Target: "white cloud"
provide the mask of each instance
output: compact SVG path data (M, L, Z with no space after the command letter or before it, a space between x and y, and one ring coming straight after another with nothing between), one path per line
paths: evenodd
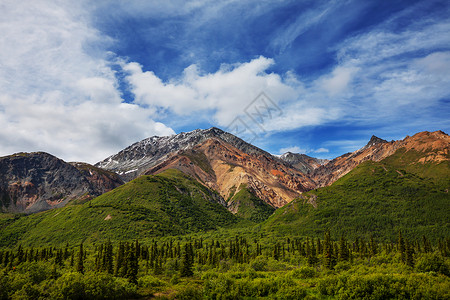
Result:
M289 80L284 80L280 75L265 72L274 63L273 59L259 57L248 62L229 65L224 65L215 73L202 74L196 65L192 65L185 69L182 77L165 83L151 71L143 71L141 66L134 62L124 64L123 68L130 73L127 79L131 86L131 90L135 94L137 103L152 107L168 109L179 115L186 115L201 111L205 113L211 110L214 114L214 121L222 126L228 125L235 117L244 113L244 109L251 103L260 92L266 91L272 95L277 102L288 101L294 99L301 85L292 84L293 80L291 75L287 76Z
M324 19L339 6L340 3L335 1L330 1L316 8L311 9L299 14L295 21L290 24L286 28L282 28L271 42L271 46L276 49L282 52L296 39L317 23L323 22Z
M313 151L315 153L328 153L329 151L329 149L325 148L319 148Z
M164 125L150 119L153 111L134 104L123 104L114 73L110 66L107 53L103 50L112 40L101 35L89 25L89 18L78 2L18 1L1 1L2 16L0 20L0 66L0 155L5 155L20 151L47 151L66 160L81 160L95 162L141 138L152 135L172 134L173 130Z
M330 75L320 80L319 83L324 90L327 91L330 96L334 96L346 90L352 80L354 75L360 69L353 67L347 67L339 66L334 69Z

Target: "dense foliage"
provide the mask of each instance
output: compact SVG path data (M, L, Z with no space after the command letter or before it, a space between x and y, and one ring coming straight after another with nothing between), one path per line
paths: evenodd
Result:
M27 299L31 298L68 299L120 299L153 296L161 298L194 299L238 299L264 297L271 299L327 299L331 298L354 299L448 299L450 295L450 239L441 240L433 246L426 236L419 240L408 240L399 232L397 243L378 243L372 239L349 241L342 236L338 241L333 241L328 231L322 239L303 239L288 237L277 240L272 239L252 240L237 236L232 239L207 239L190 237L155 240L147 244L142 244L138 241L118 243L114 245L109 241L102 244L39 248L24 248L20 245L14 249L0 249L0 299Z

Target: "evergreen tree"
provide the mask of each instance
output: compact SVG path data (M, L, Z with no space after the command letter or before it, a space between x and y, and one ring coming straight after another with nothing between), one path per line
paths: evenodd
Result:
M128 246L126 265L127 263L126 279L127 277L131 283L137 284L138 266L138 259L136 256L136 250L132 243L129 248Z
M343 234L340 239L339 246L339 252L338 257L339 261L348 261L349 259L349 252L346 239L345 238Z
M113 265L113 247L110 240L109 239L103 247L102 246L103 249L101 259L101 270L110 274L113 274L114 270Z
M377 249L377 245L374 241L373 237L371 234L370 241L370 255L372 256L376 256L377 252L378 252Z
M55 257L55 265L60 266L58 267L62 267L63 265L63 261L64 255L62 251L63 250L58 250Z
M79 249L79 254L76 268L77 272L84 273L84 256L83 243L81 243Z
M189 277L193 275L192 266L193 268L193 255L192 246L190 243L186 243L184 247L184 250L182 259L182 263L181 267L180 276L185 277Z
M334 256L333 252L334 248L332 243L331 241L330 232L329 230L325 233L324 242L324 263L325 267L329 269L333 269L335 264Z
M406 264L410 267L414 267L414 259L413 254L414 254L413 250L413 246L407 241L409 240L405 240L405 254Z
M16 254L18 264L22 263L23 261L24 255L24 251L22 246L20 244L17 251L17 256Z
M398 243L397 248L398 246L398 252L400 252L401 258L401 259L405 264L406 262L405 244L405 242L401 231L399 231L398 239Z
M429 253L433 252L433 250L429 241L426 237L425 235L422 236L423 244L423 248L425 253Z
M70 264L70 267L73 267L74 265L74 259L75 253L72 249Z

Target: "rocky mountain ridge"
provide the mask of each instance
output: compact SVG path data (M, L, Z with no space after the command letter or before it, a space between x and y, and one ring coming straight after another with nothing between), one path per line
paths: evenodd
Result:
M239 186L246 186L258 197L275 208L280 207L297 197L302 193L319 187L328 186L363 162L369 160L379 161L391 155L398 149L405 147L412 147L420 136L430 136L431 140L427 140L422 143L429 143L434 139L449 136L442 132L420 133L400 141L389 141L373 136L365 146L358 150L338 157L330 161L313 158L304 154L286 153L280 156L274 156L228 133L214 127L206 130L196 130L166 137L152 137L136 143L101 162L97 166L119 173L126 181L142 174L155 174L171 168L177 169L193 177L206 186L216 191L225 199L229 199L239 192ZM444 149L449 145L439 145Z
M240 150L248 154L263 154L270 155L270 154L256 147L229 133L217 128L213 127L205 130L199 129L189 132L183 132L179 134L168 136L155 136L145 139L130 146L124 149L118 153L109 157L102 161L95 164L96 167L108 170L119 174L125 181L129 181L144 173L148 169L162 162L166 159L173 153L177 151L189 149L213 137L218 138L231 144Z
M33 153L20 153L0 158L0 211L32 213L66 205L70 201L74 199L86 199L97 196L108 190L113 189L124 182L116 175L93 167L87 164L76 163L70 164L52 155L42 152L35 152Z
M350 153L345 154L336 158L317 168L310 174L312 180L320 187L328 186L352 170L361 163L369 160L377 162L382 160L392 155L398 150L403 148L406 152L411 151L417 151L426 155L422 157L415 163L433 162L439 162L450 159L449 155L450 145L450 136L441 131L430 132L424 131L411 136L407 136L402 140L392 141L388 142L373 135L370 141L362 148Z

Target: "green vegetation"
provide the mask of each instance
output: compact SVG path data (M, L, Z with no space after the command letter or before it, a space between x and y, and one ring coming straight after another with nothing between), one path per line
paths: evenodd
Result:
M18 218L11 215L0 220L0 246L13 246L20 240L23 245L29 245L40 246L50 244L56 245L68 242L91 242L108 240L118 241L166 235L176 235L211 230L237 223L238 219L221 205L215 201L219 196L196 181L176 170L168 170L158 175L152 176L143 176L136 179L86 203L66 206L66 207Z
M87 245L38 248L26 248L20 247L0 250L0 299L130 299L156 297L167 299L246 299L253 298L278 299L448 299L450 295L450 240L441 240L433 246L426 236L419 240L408 240L399 233L397 243L378 243L373 240L357 239L351 242L342 237L335 242L327 231L323 240L306 238L256 239L251 240L237 236L231 239L205 239L188 236L171 239L156 239L148 243L133 242L105 243ZM409 263L404 251L409 251L411 256Z
M402 229L407 237L419 237L423 235L428 235L433 239L450 236L450 195L448 191L450 176L448 162L420 164L409 164L412 155L418 155L409 151L406 155L403 151L399 151L394 155L380 162L369 161L362 164L330 186L309 192L280 209L263 225L269 231L308 236L320 236L329 228L334 235L344 234L351 238L361 236L368 238L372 235L377 238L391 241L396 239L396 232ZM307 202L316 201L317 208Z
M254 195L245 185L241 185L238 192L235 195L233 190L233 195L229 203L231 207L237 207L236 211L236 215L245 219L247 219L257 223L266 220L275 210L274 208Z
M0 299L134 299L138 298L199 299L450 299L450 197L448 191L450 184L449 161L422 164L417 161L429 154L400 150L382 162L365 162L343 177L331 186L308 192L284 207L275 211L259 199L246 187L232 188L228 201L236 212L234 216L217 202L220 196L178 170L168 170L156 176L143 176L90 201L28 216L0 213ZM205 159L190 153L190 159L200 166Z

